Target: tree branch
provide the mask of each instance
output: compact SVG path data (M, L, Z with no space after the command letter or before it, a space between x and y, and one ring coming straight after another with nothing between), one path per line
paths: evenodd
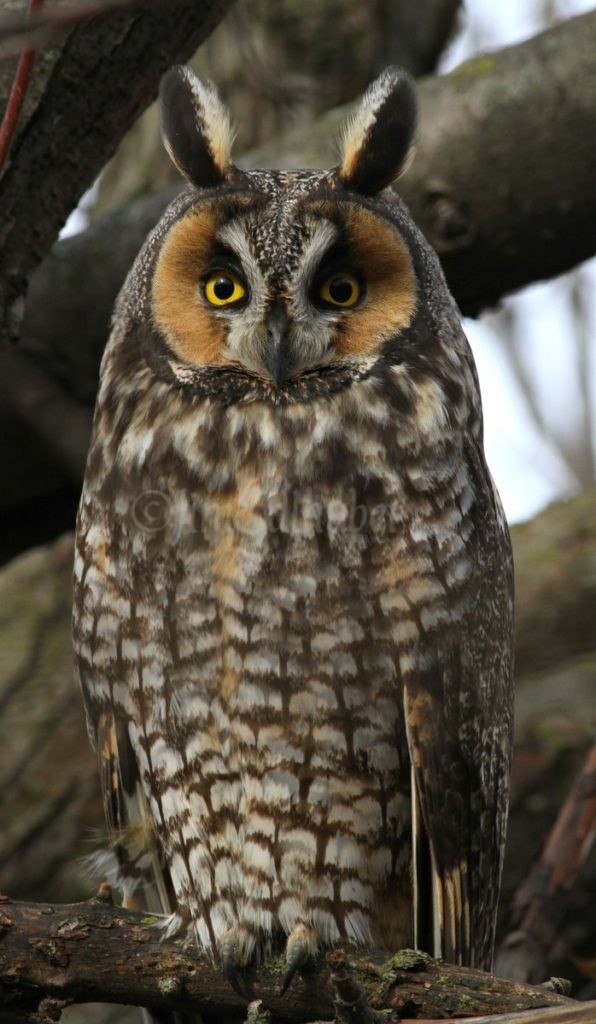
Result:
M570 891L576 882L579 871L589 852L596 830L596 744L588 753L584 763L561 809L539 859L515 894L512 909L512 930L502 944L498 960L498 970L508 977L533 982L545 977L547 959L555 944Z
M213 1019L243 1018L247 1004L234 993L215 964L178 940L160 938L155 918L111 906L109 887L104 884L95 900L71 905L16 903L3 896L0 911L0 1006L35 1013L41 1000L48 997L70 1003L96 1001L148 1006L153 1009L197 1010ZM406 951L390 956L380 951L331 952L326 958L334 979L333 983L322 960L283 997L278 996L283 965L278 958L249 973L248 982L260 999L277 1016L291 1023L333 1017L335 998L354 1002L363 987L369 1006L417 1018L456 1017L500 1013L553 1006L575 1010L581 1005L545 988L524 985L470 969L446 965L423 954Z
M106 15L119 8L147 6L160 0L98 0L85 0L74 7L73 2L62 4L56 3L43 14L39 13L27 18L19 13L11 12L0 17L0 59L29 48L39 48L83 22Z
M174 61L187 59L227 10L232 0L170 0L141 11L120 10L74 29L62 48L34 114L20 132L1 182L0 275L0 334L16 335L21 311L19 301L24 292L29 274L47 253L65 219L112 154L125 131L156 94L160 74Z
M447 76L427 79L421 85L421 131L415 159L399 188L423 232L439 253L450 286L464 314L475 315L507 293L532 282L562 273L596 253L596 198L592 184L596 175L596 119L593 100L596 89L596 10L561 23L521 44L466 62Z

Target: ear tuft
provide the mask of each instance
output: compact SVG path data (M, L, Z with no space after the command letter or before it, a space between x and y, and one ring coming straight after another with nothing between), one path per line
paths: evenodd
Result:
M221 101L214 86L210 83L204 85L189 69L182 66L174 66L167 71L161 79L159 92L161 129L164 146L179 171L194 185L199 188L213 186L232 176L231 151L233 136L228 111Z
M403 69L389 66L369 87L361 100L360 106L346 126L342 140L342 158L338 173L340 183L345 187L364 194L375 194L395 180L403 170L411 147L417 120L417 101L414 83L410 75Z

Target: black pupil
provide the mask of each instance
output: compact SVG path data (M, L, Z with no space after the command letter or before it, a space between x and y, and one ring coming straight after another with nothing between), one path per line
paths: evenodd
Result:
M235 289L235 283L228 277L222 276L217 278L213 286L214 293L217 299L224 301L232 297Z
M347 302L352 298L354 289L353 283L348 278L338 277L331 282L329 286L329 293L332 299L338 303L343 303Z

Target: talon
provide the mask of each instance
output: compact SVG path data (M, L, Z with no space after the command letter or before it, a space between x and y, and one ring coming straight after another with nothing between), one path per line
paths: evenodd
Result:
M242 940L247 941L243 931L237 927L232 927L223 937L220 944L220 952L223 972L224 976L236 993L243 998L250 1002L254 999L254 993L251 992L238 968L244 966L247 961L247 956L241 957L239 954L242 948Z
M305 967L314 957L317 951L317 941L313 928L299 921L294 927L288 938L286 946L286 965L279 991L280 997L286 993L297 971Z
M222 968L224 976L236 993L241 997L245 999L249 1002L253 1000L253 993L251 993L246 985L244 980L238 972L233 956L231 954L222 956Z

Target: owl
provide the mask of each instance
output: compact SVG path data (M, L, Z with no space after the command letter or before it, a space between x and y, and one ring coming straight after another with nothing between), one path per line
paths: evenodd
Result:
M216 958L233 986L245 995L249 963L285 949L283 990L320 950L339 942L393 949L413 945L457 963L490 968L507 811L512 717L512 568L508 529L483 454L481 401L473 359L437 258L390 186L410 152L416 119L415 88L405 71L389 67L369 88L341 138L339 163L329 171L241 170L231 160L231 122L217 92L177 66L161 80L161 116L164 145L188 184L148 237L119 296L105 356L76 534L74 625L76 659L92 740L98 752L109 837L103 868L122 888L124 903L164 915L168 930L185 933Z

